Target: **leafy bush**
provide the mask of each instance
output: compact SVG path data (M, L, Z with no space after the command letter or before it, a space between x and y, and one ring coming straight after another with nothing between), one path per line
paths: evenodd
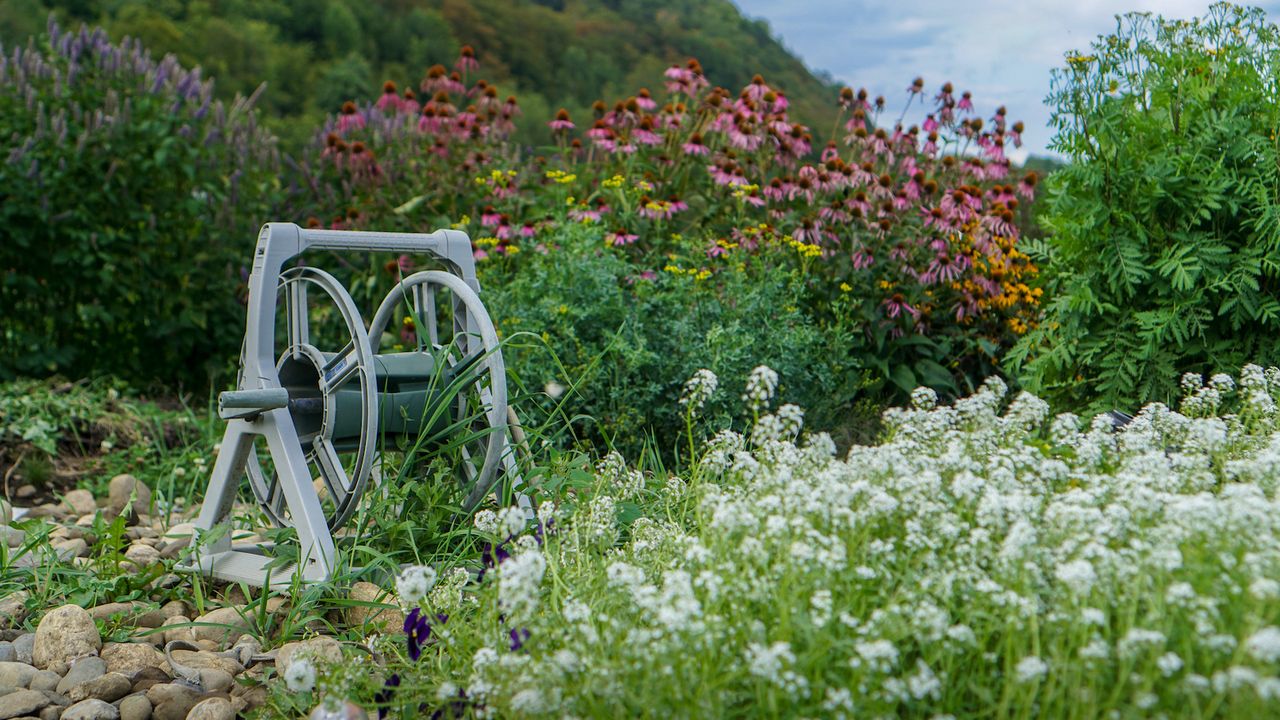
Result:
M1054 147L1074 161L1052 176L1042 220L1053 236L1049 268L1055 290L1041 322L1009 356L1031 388L1053 397L1092 399L1091 410L1175 397L1180 371L1204 372L1211 367L1239 367L1254 358L1274 359L1280 351L1280 167L1275 130L1280 121L1280 92L1274 80L1280 69L1280 32L1258 11L1217 4L1205 18L1186 22L1136 14L1123 17L1116 34L1099 39L1089 54L1072 53L1054 77Z
M571 393L562 406L567 415L587 415L591 421L575 425L590 438L604 437L624 452L636 453L651 433L667 452L684 431L684 414L669 398L679 395L684 381L702 367L726 378L742 378L761 360L783 371L793 380L780 389L785 398L809 408L814 421L826 427L845 419L843 410L860 389L864 374L841 346L849 339L822 329L805 309L808 290L798 269L755 259L739 268L700 279L689 275L637 273L624 257L598 243L598 235L585 226L563 228L554 248L520 257L496 256L486 269L484 297L509 340L504 355L520 381L535 392L559 385ZM702 413L707 425L723 424L738 403L716 401ZM736 398L743 388L726 387L723 397ZM545 400L537 417L546 417L554 403ZM527 400L521 410L534 412Z
M249 100L226 107L211 99L212 83L181 68L171 56L157 63L133 40L112 46L101 31L62 32L51 20L47 40L8 52L0 71L0 138L7 161L0 168L0 229L0 306L4 310L0 337L0 376L112 373L138 383L207 382L207 371L233 357L243 331L243 311L235 299L243 265L251 255L256 225L264 218L276 184L273 140L257 128Z

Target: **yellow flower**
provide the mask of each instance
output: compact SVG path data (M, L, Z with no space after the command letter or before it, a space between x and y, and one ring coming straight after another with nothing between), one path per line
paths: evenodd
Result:
M853 288L846 282L842 282L839 287L841 291L846 293L851 292Z
M507 253L510 255L518 254L520 252L520 248L515 245L511 245L507 247Z
M454 229L464 229L471 223L471 219L468 214L464 214L458 222L452 224L451 227Z

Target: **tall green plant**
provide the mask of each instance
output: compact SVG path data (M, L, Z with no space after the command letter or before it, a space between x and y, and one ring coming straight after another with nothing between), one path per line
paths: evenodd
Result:
M274 141L257 126L248 100L226 107L212 98L212 82L181 68L171 55L156 63L135 40L111 45L102 31L63 32L51 21L47 40L3 53L0 63L0 148L6 160L0 167L0 376L60 373L78 376L109 372L137 382L206 382L206 365L222 366L234 354L242 334L243 312L235 297L243 266L251 256L256 225L263 220L277 181Z
M1090 53L1068 53L1065 68L1055 72L1050 97L1056 134L1052 147L1074 161L1051 177L1042 221L1053 237L1048 276L1056 291L1039 325L1018 344L1009 357L1033 391L1065 398L1094 397L1092 409L1175 398L1179 373L1240 366L1253 359L1273 362L1280 352L1280 155L1276 141L1280 118L1280 31L1258 10L1217 3L1205 17L1185 22L1132 13L1118 19L1118 31L1095 42Z

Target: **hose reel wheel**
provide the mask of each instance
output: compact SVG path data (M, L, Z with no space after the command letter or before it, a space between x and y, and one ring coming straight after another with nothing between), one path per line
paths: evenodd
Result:
M315 267L296 267L281 273L278 294L283 301L284 327L287 332L286 346L275 365L280 383L289 393L288 408L307 464L322 483L328 498L322 505L330 531L342 527L353 514L365 490L376 453L377 429L377 401L373 354L363 322L351 296L334 276ZM263 512L279 527L292 526L279 473L264 468L255 445L245 463L250 486ZM357 411L360 431L354 447L339 448L333 435L337 421L339 392L349 387L345 396L359 401L343 403L343 411ZM330 337L312 337L317 313L327 315ZM312 290L319 290L331 303L312 308ZM341 324L333 328L332 312L336 309Z
M490 492L509 459L504 456L512 450L507 438L508 403L505 366L496 329L477 294L458 276L447 272L430 270L416 273L405 278L392 289L383 300L370 323L369 337L377 344L402 310L410 312L407 317L414 336L415 351L443 359L442 377L445 396L452 395L450 435L461 436L459 477L465 491L464 508L471 510Z

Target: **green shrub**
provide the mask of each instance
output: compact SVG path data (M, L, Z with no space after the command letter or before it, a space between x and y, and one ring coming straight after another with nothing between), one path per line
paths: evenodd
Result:
M0 168L0 299L0 377L61 373L76 377L109 372L139 383L207 382L206 371L233 358L243 332L243 311L235 295L276 181L274 141L256 126L250 102L240 101L230 108L212 100L212 83L181 68L171 56L157 63L133 40L112 46L102 31L61 32L52 21L47 40L8 52L0 76L0 143L7 160Z
M534 251L486 264L484 302L509 341L504 353L515 377L531 392L562 386L569 391L562 411L591 419L574 425L589 438L606 437L626 453L635 453L650 433L667 444L682 436L685 421L678 402L684 382L700 368L710 369L721 378L720 389L703 413L707 427L720 427L741 404L742 383L754 366L767 363L788 381L779 389L782 399L804 407L814 423L831 428L863 384L859 364L844 347L850 340L821 327L803 310L807 288L798 271L760 261L704 278L676 273L640 274L622 253L599 242L599 233L586 226L567 226L561 230L559 246L544 254ZM544 417L551 403L537 410L526 400L520 409Z
M1066 68L1055 73L1051 100L1057 132L1053 147L1074 161L1051 177L1042 221L1053 237L1047 272L1055 291L1041 322L1009 356L1032 390L1066 399L1093 398L1092 410L1173 399L1181 372L1238 367L1251 360L1274 361L1280 351L1280 163L1275 129L1280 125L1280 32L1258 11L1215 5L1206 17L1186 23L1137 13L1121 18L1117 33L1100 39L1089 54L1068 53Z

